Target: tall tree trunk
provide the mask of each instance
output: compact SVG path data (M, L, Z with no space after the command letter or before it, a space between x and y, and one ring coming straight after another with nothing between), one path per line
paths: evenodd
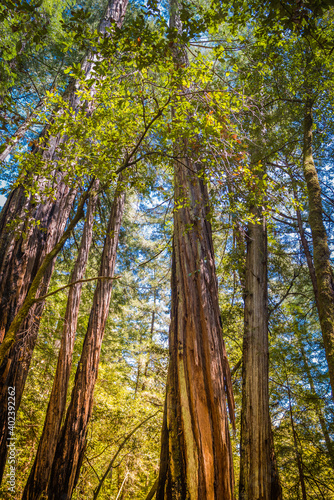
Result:
M321 429L324 437L329 459L332 467L334 471L334 445L329 433L326 422L317 393L316 392L310 367L308 363L307 356L303 345L301 340L299 341L304 367L306 372L312 395L315 397L315 407L316 413L318 417Z
M315 300L318 311L320 306L319 303L319 298L317 282L316 274L315 272L312 255L309 246L305 233L304 229L300 210L297 207L296 212L298 226L298 230L300 237L301 243L303 248L307 263L312 284ZM298 203L297 193L295 189L295 199Z
M244 313L243 361L242 378L241 447L239 495L240 500L270 500L281 498L281 488L279 483L271 433L271 423L269 411L269 374L268 363L269 359L268 342L268 301L267 278L267 239L266 222L260 207L253 207L252 211L253 215L259 222L249 223L248 227L245 278Z
M86 442L87 429L93 406L93 393L97 375L102 341L109 309L112 287L112 279L103 279L98 281L95 291L88 326L80 359L77 370L69 407L67 411L65 422L57 446L52 466L48 492L48 500L70 499L78 479ZM121 181L116 190L114 202L111 211L102 257L99 276L107 278L113 278L118 241L125 201L125 194Z
M297 465L302 493L302 499L307 500L306 487L304 474L304 470L301 451L299 449L297 432L296 432L294 419L293 416L291 397L291 393L289 385L288 386L289 412L294 444L295 450L296 463Z
M162 443L159 478L156 496L156 500L228 500L233 498L234 484L233 466L227 414L227 400L234 423L234 404L230 372L221 327L211 227L209 220L209 204L207 188L203 180L201 165L192 162L188 156L187 139L181 138L174 144L176 160L174 164L174 195L177 202L182 200L183 208L174 208L174 230L171 286L172 296L169 342L170 356L166 392L165 410L162 434ZM177 0L171 2L171 27L182 31L182 25L179 17ZM173 53L176 68L187 64L186 53L176 46Z
M75 195L56 177L55 182L60 181L59 187L56 194L56 200L48 200L31 213L31 206L24 196L23 189L18 188L10 195L3 209L0 226L0 246L1 250L0 259L0 340L2 341L18 310L22 305L38 269L45 255L50 252L60 238L64 230ZM32 225L23 214L23 210L30 210L30 216L39 224ZM9 226L16 218L18 226L14 230Z
M170 348L170 361L168 373L166 402L157 500L202 500L232 499L234 485L233 470L226 404L226 390L230 405L233 409L233 400L229 370L219 317L218 293L215 272L211 227L208 218L208 199L206 187L202 179L186 168L184 160L175 164L175 200L186 197L191 205L174 211L174 239L173 246L171 322L169 338Z
M157 296L157 292L155 287L153 294L154 301L153 304L153 309L151 319L151 323L149 337L149 344L151 348L153 344L153 338L155 327L156 304ZM149 349L149 353L146 356L143 373L143 380L141 388L142 392L146 390L147 382L148 371L151 357L151 349Z
M43 200L35 209L33 203L26 197L23 185L16 188L10 195L0 215L0 340L1 342L12 321L24 301L29 288L44 257L59 240L65 227L75 195L62 181L61 174L55 173L56 199ZM7 359L0 368L1 391L0 396L0 480L2 479L7 453L6 441L7 437L7 394L8 386L16 387L16 410L18 410L38 333L39 321L43 311L43 301L32 308L20 330L19 339L12 348ZM111 20L115 20L119 28L122 24L128 0L109 0L106 11L100 23L100 30L103 34L107 27L111 27ZM66 91L66 97L74 110L81 104L77 92L77 82L72 81ZM57 145L66 138L54 137L48 139L48 147L43 154L44 159L53 160ZM43 286L40 291L42 296L46 293L53 270L54 262L45 276ZM81 65L88 76L93 67L92 57L88 55ZM32 227L28 220L31 216L39 225ZM15 220L19 221L18 226L13 229L12 225ZM47 136L48 132L47 126L42 135ZM17 239L17 233L22 235ZM29 217L25 216L28 211Z
M27 241L22 237L17 241L11 242L15 247L10 260L4 270L6 277L1 283L5 285L3 299L8 301L4 314L1 318L3 327L2 331L3 337L23 303L34 277L44 258L60 239L65 227L73 201L73 196L63 185L59 191L57 201L53 203L51 211L48 206L44 205L44 211L40 206L40 212L46 212L40 227L33 230ZM17 340L11 348L0 368L1 391L0 396L0 479L2 478L6 462L8 426L7 409L8 387L15 387L16 393L16 412L19 408L34 348L36 343L40 320L44 305L44 301L37 303L31 307L29 312L17 335ZM55 262L55 258L49 266L44 276L42 285L39 290L39 296L44 295L47 291ZM43 233L43 227L47 230Z
M43 430L35 460L26 485L23 495L22 500L36 500L40 498L47 488L51 469L58 440L62 421L65 410L67 393L72 361L73 350L78 317L81 294L82 283L78 283L70 288L65 315L61 343L56 372L51 393ZM90 198L80 247L75 265L70 279L70 283L76 282L82 279L84 275L88 258L89 251L92 239L94 213L97 197L95 193ZM97 182L93 188L97 189Z
M308 100L305 107L304 130L304 154L303 158L304 174L307 186L309 209L309 222L312 233L314 267L317 280L318 298L317 305L328 367L333 399L334 399L334 277L330 259L330 253L328 245L326 229L323 220L323 214L320 184L313 158L312 149L312 128L313 124L312 111L312 102Z
M38 302L42 302L48 295L42 295L41 297L40 291L44 284L43 282L49 268L54 263L55 259L76 226L80 219L84 217L83 207L89 195L90 187L84 192L80 198L76 212L65 231L60 239L50 252L46 254L32 282L25 299L14 318L0 346L0 362L1 366L5 362L10 349L17 340L17 335L19 332L21 326L33 306Z

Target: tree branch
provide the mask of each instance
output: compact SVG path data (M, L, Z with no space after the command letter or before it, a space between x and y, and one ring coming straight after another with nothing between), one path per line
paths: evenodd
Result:
M1 366L9 350L13 344L20 327L32 306L36 301L36 296L45 273L48 267L60 251L76 225L84 215L83 207L88 197L92 183L91 183L87 191L81 196L76 213L74 217L63 234L59 241L54 247L44 258L29 289L26 297L21 307L14 318L0 346L0 366Z
M44 300L49 297L65 289L73 286L79 283L83 283L92 281L97 280L112 280L121 278L121 276L111 277L98 276L98 277L89 278L85 279L81 279L63 286L47 294L42 296L35 299L35 302L38 302Z
M127 442L135 433L135 432L149 420L155 416L160 412L160 410L148 417L136 426L123 440L108 466L106 471L96 489L94 493L94 495L93 500L97 499L100 492L102 486L106 478L110 472L113 467L115 461L117 457L124 447Z
M158 484L158 479L160 478L157 478L148 494L145 500L151 500L153 499L155 494L157 490Z
M268 314L268 318L272 313L272 312L278 308L288 296L296 278L297 278L299 274L297 271L294 276L286 292L283 296L281 300L271 308L269 309Z
M130 154L127 157L123 166L119 168L116 172L118 174L120 173L128 167L130 163L129 160L135 155L138 150L148 131L156 120L160 117L161 117L164 110L168 105L170 103L171 97L169 97L164 105L163 105L161 109L160 107L157 113L150 121L145 127L143 132L140 137L137 143Z

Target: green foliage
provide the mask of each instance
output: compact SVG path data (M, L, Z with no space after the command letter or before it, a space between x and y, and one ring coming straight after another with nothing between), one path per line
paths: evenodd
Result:
M319 417L321 413L331 442L334 438L333 406L328 387L328 377L310 280L298 235L297 210L310 242L307 220L307 195L301 171L303 104L310 94L314 100L315 134L315 158L319 166L329 238L333 238L332 216L333 46L331 2L296 3L292 2L218 2L197 5L184 3L181 13L184 31L180 38L168 25L163 7L153 0L143 7L132 5L123 30L112 26L103 37L95 30L101 5L94 2L77 5L45 0L37 5L24 2L6 2L0 11L0 28L4 42L1 54L3 128L11 134L41 96L45 106L36 113L29 138L31 148L38 146L38 154L23 146L6 166L12 185L24 184L27 196L36 202L54 196L59 172L69 187L82 189L95 177L100 180L99 202L94 221L94 237L86 278L97 276L116 179L121 172L127 195L127 210L121 232L113 297L104 342L86 453L74 499L92 495L112 458L129 432L151 415L150 419L128 440L103 487L99 498L118 498L144 499L158 473L160 435L168 357L169 276L173 228L172 212L190 204L186 195L173 201L173 161L183 161L183 152L175 152L174 140L181 137L210 194L210 220L213 230L222 324L231 368L237 366L242 356L244 243L247 224L257 220L252 208L261 206L268 220L270 335L270 379L271 411L277 457L285 499L300 499L300 480L295 453L301 453L309 498L333 499L333 468ZM19 461L19 491L23 490L42 427L57 357L67 294L63 291L48 300L17 426L21 453ZM58 259L50 290L66 284L72 268L82 229L80 225ZM71 385L86 331L95 282L84 284L78 325ZM174 68L171 52L179 43L188 44L189 67ZM76 98L80 105L74 108L62 92L69 79L76 79ZM241 368L233 372L238 423L241 403ZM50 141L58 137L57 163L46 159ZM238 469L239 428L233 441L236 478ZM89 73L80 58L89 47L92 59ZM45 56L52 69L44 70L33 61ZM37 138L41 122L50 124L45 136ZM298 448L293 440L292 419L296 429ZM29 224L40 224L30 212ZM20 232L19 220L11 224ZM23 97L34 88L32 98Z

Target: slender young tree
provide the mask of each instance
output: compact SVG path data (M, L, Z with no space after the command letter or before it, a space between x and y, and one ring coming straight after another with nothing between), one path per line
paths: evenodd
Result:
M87 263L89 251L92 239L94 210L96 205L97 195L93 193L89 202L80 246L76 262L69 283L77 283L70 288L68 297L57 367L45 420L43 429L34 463L32 468L23 494L22 499L38 500L47 488L50 472L65 410L67 393L72 361L73 350L79 312L82 284L79 280L83 279ZM99 187L96 181L94 188Z
M117 186L108 224L107 233L102 255L99 277L104 278L98 280L95 291L89 321L81 355L77 370L70 403L66 415L66 419L59 438L52 465L48 493L49 500L70 499L78 479L86 443L87 429L93 406L93 394L98 372L100 353L105 327L109 309L119 236L125 203L125 193L122 179Z
M299 341L300 351L302 356L304 367L312 394L314 399L315 410L319 420L320 425L323 435L331 466L334 471L334 445L327 427L327 423L321 405L318 394L317 394L313 378L305 350L301 338Z
M211 226L209 220L209 202L207 188L204 182L202 165L191 160L186 137L180 137L175 143L174 179L175 201L184 199L182 209L175 206L171 288L172 292L171 321L169 336L170 357L166 393L165 411L163 424L159 479L156 496L156 500L203 500L233 499L234 482L232 458L227 415L227 398L232 416L234 407L229 368L221 328ZM170 25L181 33L182 29L179 14L179 2L172 0ZM174 45L173 54L175 65L178 69L188 63L186 54L182 48Z
M296 463L298 469L299 475L299 480L301 488L302 494L302 500L307 500L306 485L304 472L304 468L302 455L302 451L300 445L298 441L298 437L295 424L292 406L290 385L287 385L288 396L289 404L289 412L293 439L295 455Z

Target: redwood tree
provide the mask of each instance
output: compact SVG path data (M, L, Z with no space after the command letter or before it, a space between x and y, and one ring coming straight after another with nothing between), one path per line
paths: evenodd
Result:
M19 188L12 193L4 208L1 229L1 238L5 243L0 249L4 250L2 254L0 299L1 303L1 337L2 341L13 320L23 303L32 282L46 254L48 254L59 240L64 230L73 202L73 195L64 184L60 184L56 199L38 207L35 216L42 223L30 230L30 234L26 237L22 236L18 239L7 230L6 223L19 214L26 203L23 190ZM15 387L16 393L16 411L19 407L32 355L37 337L40 319L44 305L44 301L36 303L30 310L18 333L16 341L10 350L0 369L1 386L0 401L0 479L2 476L6 462L7 448L7 434L8 426L7 409L8 387ZM55 261L53 260L45 273L42 284L39 289L38 295L44 295L48 288Z
M194 500L233 499L234 482L227 412L227 399L232 413L234 407L229 368L221 328L211 226L209 219L210 210L207 187L203 179L203 166L191 160L187 139L181 136L175 143L174 179L175 205L171 288L172 292L171 321L169 336L170 359L168 372L159 479L156 496L157 500L189 499ZM182 31L177 0L171 3L171 27ZM175 66L179 68L187 64L186 53L174 44L173 55Z
M269 411L269 381L268 318L267 256L267 238L266 221L261 207L253 206L251 211L255 221L248 224L246 259L245 269L244 312L243 358L242 367L242 401L241 424L240 469L239 500L281 499L281 489L278 476L271 432L271 423Z
M93 394L98 372L100 353L110 302L118 242L125 202L125 192L121 180L117 187L113 204L111 210L99 273L99 277L104 278L98 280L95 291L87 330L79 363L77 369L69 407L66 414L66 419L59 438L51 470L51 474L48 491L49 500L70 499L78 479L86 443L87 430L93 406ZM36 463L36 467L42 467L42 463Z
M88 207L80 246L76 262L70 279L70 283L77 283L70 288L68 297L61 342L56 372L51 393L43 429L34 463L29 476L23 495L22 499L38 499L47 488L51 467L65 410L68 386L72 362L72 358L81 296L82 282L77 282L83 279L86 267L90 247L92 239L94 210L96 204L97 196L93 193L90 199ZM98 183L95 183L95 189Z
M0 341L2 341L11 323L24 301L30 286L43 259L59 240L64 230L75 196L75 191L69 189L63 181L61 173L55 172L52 183L55 187L55 196L41 201L35 209L35 201L25 195L24 181L10 194L0 216ZM31 308L27 317L19 332L17 340L0 368L1 391L0 396L0 480L1 480L6 462L8 422L7 415L7 394L9 385L16 388L16 410L18 410L37 337L39 326L39 321L43 311L44 302L41 301ZM120 28L123 21L128 0L109 0L107 7L99 26L103 34L113 19ZM48 137L48 126L41 135L45 137L42 156L45 161L56 161L56 148L66 137ZM64 94L74 111L81 105L76 82L72 81ZM53 262L46 273L38 294L44 295L47 291L54 266ZM81 65L88 78L93 66L93 58L88 54ZM29 224L31 219L37 221L36 225ZM35 148L34 153L40 154L39 148ZM46 181L41 180L41 188Z

